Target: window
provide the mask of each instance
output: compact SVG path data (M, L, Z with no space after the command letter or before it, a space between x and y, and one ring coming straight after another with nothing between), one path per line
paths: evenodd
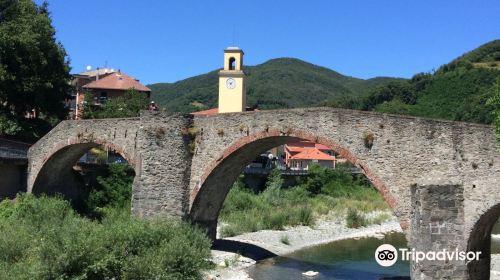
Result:
M235 70L236 62L234 57L231 57L229 60L229 70Z
M102 104L106 103L108 99L108 95L107 92L102 92L100 93L99 102Z

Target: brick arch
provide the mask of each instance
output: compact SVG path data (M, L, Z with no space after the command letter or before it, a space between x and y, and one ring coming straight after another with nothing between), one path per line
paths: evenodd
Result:
M42 161L44 165L54 154L67 147L72 145L85 144L95 144L96 147L100 146L113 151L120 154L123 158L127 160L131 166L135 166L136 161L134 156L128 152L126 148L113 142L106 138L96 137L95 139L94 136L90 137L71 137L65 140L53 145L51 149L47 152Z
M467 245L467 251L480 251L481 253L479 261L472 261L468 263L467 267L469 275L469 279L473 280L476 279L490 279L491 249L491 235L493 227L500 217L500 202L483 213L475 223L470 233Z
M90 149L96 147L103 147L118 153L123 157L134 170L137 179L138 171L135 156L131 155L125 148L107 139L96 137L71 137L53 145L44 155L43 158L36 159L38 168L35 170L30 162L30 181L28 187L28 192L36 194L60 194L65 198L71 201L75 208L81 208L82 198L86 195L87 191L84 187L83 179L73 169L74 164ZM134 178L134 186L136 185Z
M200 179L200 183L191 191L190 196L192 204L189 215L191 220L195 223L200 225L208 230L208 234L211 238L215 238L217 220L224 200L230 188L244 167L259 154L272 148L281 145L301 140L307 140L324 145L329 147L353 164L361 168L364 174L382 195L384 199L393 210L398 205L396 200L387 187L370 169L364 162L360 160L350 151L336 142L325 137L317 136L311 133L299 130L288 130L287 132L277 129L268 129L241 138L225 150L219 157L208 164ZM402 228L407 229L406 223L401 223Z

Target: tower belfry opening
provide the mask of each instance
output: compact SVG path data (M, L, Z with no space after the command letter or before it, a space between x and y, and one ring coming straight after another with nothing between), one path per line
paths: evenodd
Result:
M236 66L236 61L234 57L231 57L229 60L229 70L235 70Z

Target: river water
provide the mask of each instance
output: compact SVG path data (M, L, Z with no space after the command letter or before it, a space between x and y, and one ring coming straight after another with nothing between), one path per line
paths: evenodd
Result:
M387 235L383 239L371 238L351 239L338 241L323 245L313 247L298 251L286 256L282 256L265 260L258 263L249 269L248 273L251 278L257 280L302 280L309 279L322 280L326 279L333 280L355 280L364 279L368 280L372 279L376 280L385 279L409 279L410 270L409 263L398 260L396 264L388 268L379 266L374 259L374 253L377 247L382 244L391 244L397 248L407 248L407 241L402 233L392 233ZM493 229L492 248L492 253L500 254L500 223L497 223ZM310 278L302 275L302 273L310 270L320 272L316 277Z
M374 259L374 252L378 246L385 243L394 245L396 248L400 247L407 248L406 240L403 234L399 233L393 233L385 236L384 239L370 238L362 238L357 240L351 239L338 241L298 251L289 255L269 259L261 262L249 269L248 273L252 279L259 280L280 280L311 279L301 274L310 270L319 272L319 275L312 279L318 280L329 279L333 280L340 279L346 280L355 279L406 279L398 277L409 277L409 263L398 260L396 264L388 268L380 267Z

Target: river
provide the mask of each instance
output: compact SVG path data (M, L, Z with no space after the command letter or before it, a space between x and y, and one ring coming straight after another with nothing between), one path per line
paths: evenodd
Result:
M350 239L338 241L327 244L304 249L285 256L276 257L259 262L248 270L248 274L252 279L259 280L263 279L268 280L300 280L309 279L322 280L327 279L331 280L372 279L376 280L385 279L409 279L410 270L409 263L399 260L392 266L388 268L379 266L374 259L374 252L378 246L385 243L394 245L397 248L407 248L407 241L402 233L392 233L387 235L382 239L372 238ZM493 229L492 248L492 253L496 254L500 254L500 223L497 223ZM314 278L309 278L301 274L307 271L316 271L320 273Z

